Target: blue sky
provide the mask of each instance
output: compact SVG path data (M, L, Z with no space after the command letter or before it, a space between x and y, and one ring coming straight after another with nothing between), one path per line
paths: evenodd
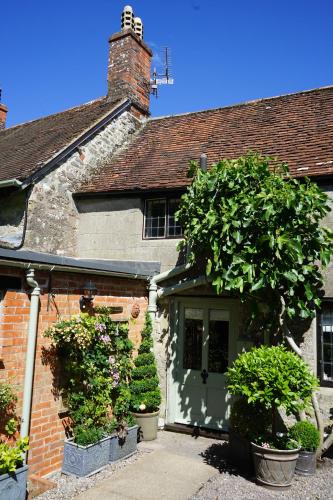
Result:
M165 45L171 49L174 85L162 88L158 99L152 98L151 111L154 116L180 113L228 105L258 98L279 95L333 84L333 39L332 35L333 9L332 0L144 0L128 1L144 22L145 40L158 55ZM1 57L0 86L3 90L2 102L9 107L8 126L49 114L89 101L106 94L107 38L120 29L120 15L126 1L112 0L1 0L0 53Z

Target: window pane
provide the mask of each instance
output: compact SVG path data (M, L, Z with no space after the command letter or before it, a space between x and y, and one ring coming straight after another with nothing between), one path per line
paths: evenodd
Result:
M178 211L179 207L180 200L174 199L170 199L168 205L168 228L167 235L170 236L177 236L181 237L182 235L182 228L180 224L175 218L175 212Z
M203 328L203 311L199 309L190 309L185 309L184 330L183 359L183 369L190 369L201 370L202 362L202 350Z
M145 236L147 238L161 238L165 237L166 211L166 204L165 200L148 200L146 203Z
M320 360L319 358L321 374L320 375L323 381L333 382L333 304L324 304L323 309L321 316L321 329L319 333L320 335L320 344L321 348L319 351Z
M217 310L212 310L210 313L209 327L208 360L208 372L219 373L224 373L228 366L229 333L229 316L227 311Z

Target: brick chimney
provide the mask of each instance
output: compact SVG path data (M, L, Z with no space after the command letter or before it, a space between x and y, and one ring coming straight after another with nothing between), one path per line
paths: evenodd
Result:
M108 96L111 101L116 101L125 98L131 98L134 106L138 110L140 115L148 116L149 112L150 88L150 75L152 51L142 40L143 28L140 18L135 18L131 7L125 6L122 16L122 31L111 36L109 43L108 82Z
M0 103L0 130L6 129L5 128L6 118L8 109L4 104Z

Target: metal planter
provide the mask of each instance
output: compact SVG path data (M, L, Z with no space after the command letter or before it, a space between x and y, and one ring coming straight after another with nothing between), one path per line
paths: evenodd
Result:
M252 447L257 483L266 487L279 489L289 487L294 476L296 464L299 453L299 449L289 450L281 450L262 447L252 443Z
M129 457L137 451L137 444L138 426L136 425L129 428L127 435L125 439L120 438L116 435L110 437L110 446L109 461L113 462Z
M26 490L27 482L28 466L23 466L15 471L14 473L8 473L0 475L0 500L26 500Z
M311 452L303 450L299 451L299 456L297 460L296 466L295 473L299 475L308 476L315 475L316 471L316 452Z
M101 470L109 463L110 443L110 437L107 437L95 443L87 446L81 446L73 442L73 439L66 440L64 444L64 456L62 469L62 473L67 474L71 474L80 477L87 477Z

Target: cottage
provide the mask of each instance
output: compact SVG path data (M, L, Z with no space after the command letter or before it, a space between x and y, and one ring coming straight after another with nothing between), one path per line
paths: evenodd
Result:
M54 374L43 356L47 343L41 333L60 315L70 315L79 311L79 298L86 295L86 282L94 283L94 302L122 307L117 317L131 318L133 310L140 310L139 317L131 324L130 335L137 344L146 307L155 318L155 344L163 396L160 423L171 428L179 424L198 425L221 430L228 430L229 398L224 385L226 367L249 342L243 335L242 308L239 301L226 295L217 296L206 279L186 264L186 256L177 252L177 243L182 239L182 228L174 217L181 197L190 181L187 177L189 160L201 160L202 169L222 157L231 158L242 155L249 149L275 156L288 163L294 177L310 176L329 194L333 189L333 128L332 124L333 86L194 113L158 118L149 118L150 77L152 52L142 39L142 27L123 24L122 30L110 38L107 96L75 108L7 129L4 127L7 108L0 104L0 118L3 129L0 133L0 290L1 379L13 378L22 387L27 377L26 346L34 367L33 393L19 394L23 410L23 429L32 436L29 462L32 471L44 475L60 467L64 434L62 424L64 407L55 389ZM333 275L329 267L322 311L307 333L304 348L309 362L321 381L321 403L327 417L330 413L333 384ZM38 319L37 350L28 335L29 319ZM41 299L37 317L32 318L31 291ZM332 227L331 217L325 222Z

